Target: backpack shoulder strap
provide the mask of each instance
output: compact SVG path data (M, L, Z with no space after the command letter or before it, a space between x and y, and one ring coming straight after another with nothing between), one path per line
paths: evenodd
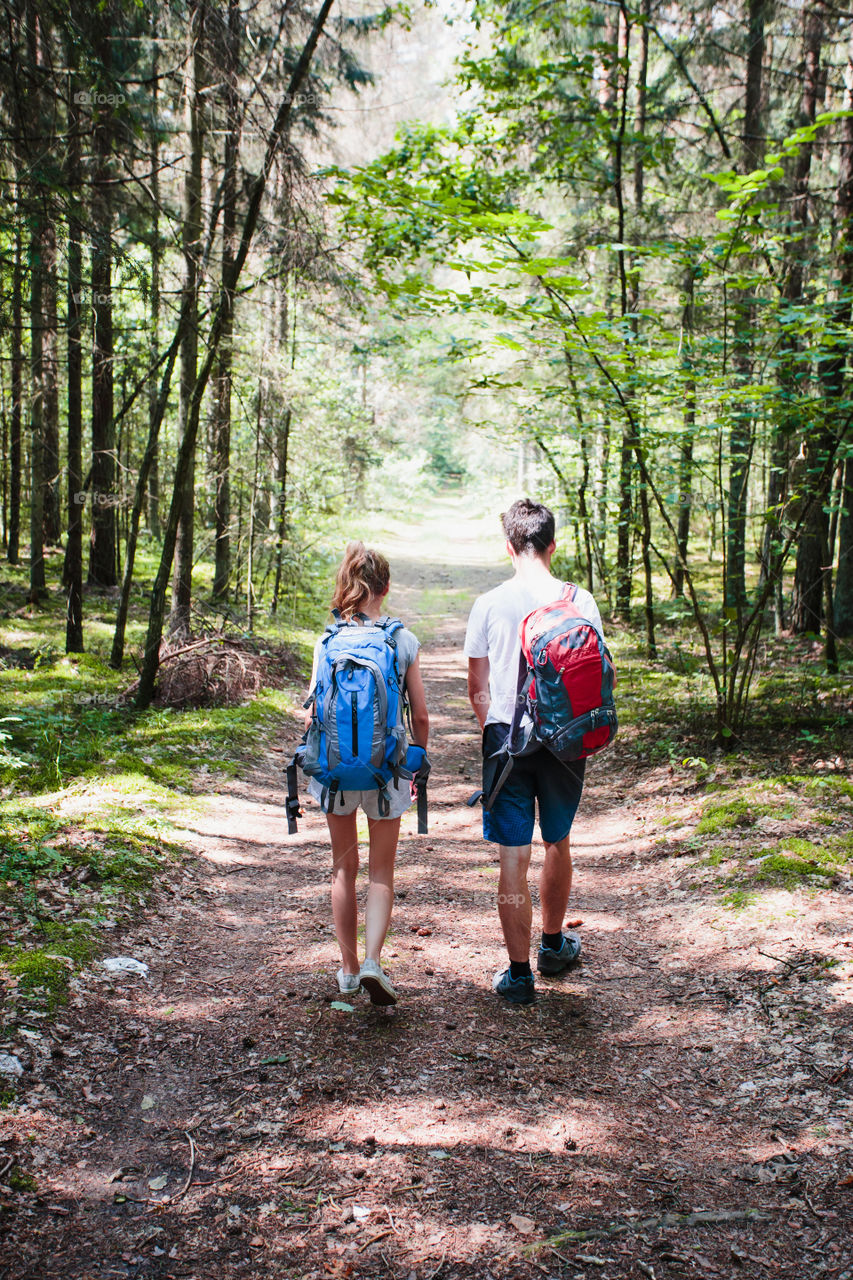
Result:
M514 750L524 711L526 707L526 691L527 681L530 669L523 647L519 650L519 660L515 700L512 720L507 738L507 745L510 755ZM506 779L502 776L500 784Z
M578 590L578 586L568 581L565 585L561 594L561 598L567 599L571 601L575 600Z

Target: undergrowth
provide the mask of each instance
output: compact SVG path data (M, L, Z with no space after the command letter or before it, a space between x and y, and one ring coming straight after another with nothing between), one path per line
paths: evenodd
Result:
M153 892L181 859L184 851L171 832L193 812L200 811L217 781L238 775L257 759L258 745L273 739L293 709L295 686L282 675L281 687L263 689L246 704L179 710L158 706L139 712L122 697L135 672L115 672L108 665L115 602L93 593L86 598L86 654L64 655L65 602L57 580L61 565L56 558L48 563L50 589L38 610L26 605L24 571L11 566L0 590L0 609L6 618L0 638L0 703L9 711L0 718L0 1001L3 1031L8 1037L25 1015L48 1016L67 1000L74 973L114 947L113 932L146 907ZM328 566L318 557L318 568L269 626L267 638L273 652L286 645L306 665L320 618L318 581L328 578ZM141 588L135 593L128 630L128 653L143 643L147 600Z

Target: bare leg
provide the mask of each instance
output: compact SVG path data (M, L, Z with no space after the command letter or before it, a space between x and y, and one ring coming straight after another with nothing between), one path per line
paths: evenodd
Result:
M368 819L369 835L369 884L365 915L365 958L378 961L388 930L392 912L394 888L394 865L399 835L400 819Z
M358 974L360 968L357 956L357 924L356 879L359 863L357 824L357 813L344 815L326 815L330 835L333 859L331 887L332 908L335 930L342 957L342 967L345 974Z
M569 899L572 881L572 864L570 850L570 839L568 835L559 842L545 845L545 856L539 882L543 933L555 934L561 931Z
M500 872L498 888L498 912L510 960L517 962L529 961L532 917L532 903L527 878L532 845L522 846L499 846L500 860Z

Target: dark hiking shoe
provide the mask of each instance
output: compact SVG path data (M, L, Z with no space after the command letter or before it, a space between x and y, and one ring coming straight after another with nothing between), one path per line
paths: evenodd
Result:
M517 978L513 978L509 969L495 973L492 983L493 990L499 995L511 1003L530 1004L535 1000L535 985L532 975Z
M552 976L562 972L577 961L581 952L581 939L576 933L567 933L563 935L561 949L556 949L540 945L537 960L537 968L540 973L547 976Z

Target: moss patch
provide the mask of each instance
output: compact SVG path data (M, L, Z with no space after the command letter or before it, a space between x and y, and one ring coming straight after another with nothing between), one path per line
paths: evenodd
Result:
M753 904L755 900L755 893L739 887L730 890L724 894L722 901L726 906L735 911L744 910Z
M754 878L757 882L778 884L789 889L795 888L798 884L812 876L832 877L832 870L814 861L778 854L774 854L761 860L760 866L756 871Z
M23 1171L15 1164L6 1176L7 1181L12 1190L21 1193L35 1193L38 1189L38 1185L36 1179L30 1174Z
M754 809L744 797L737 797L723 801L708 803L705 807L701 818L695 828L695 835L714 835L741 827L752 826L757 816Z
M0 961L8 973L16 980L19 993L25 997L30 1006L38 1005L50 1013L66 1001L69 981L74 968L74 962L71 957L38 948L5 948L0 953Z

